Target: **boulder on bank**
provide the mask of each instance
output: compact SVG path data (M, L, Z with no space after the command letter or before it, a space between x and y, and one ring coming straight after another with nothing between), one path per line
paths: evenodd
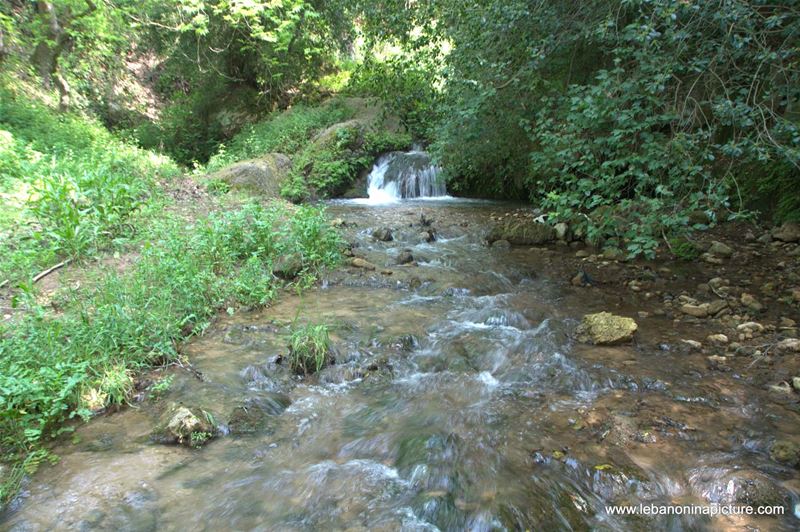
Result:
M784 242L796 242L800 241L800 224L793 222L786 222L778 228L772 230L772 238Z
M291 169L291 161L288 156L278 153L269 153L257 158L238 162L208 175L209 178L219 180L228 184L231 188L244 190L261 195L271 197L278 197L282 185L287 178Z
M201 446L216 435L216 429L213 424L210 414L200 409L193 410L184 406L177 406L166 413L158 427L153 432L151 436L155 442L169 444L180 444L193 447Z
M633 338L634 334L638 327L635 321L630 318L614 315L608 312L585 315L577 330L577 338L580 342L598 345L613 345L630 342Z
M556 238L556 232L552 226L533 220L527 220L511 219L500 223L493 228L487 237L487 240L490 245L496 241L505 240L514 245L538 245L554 241Z

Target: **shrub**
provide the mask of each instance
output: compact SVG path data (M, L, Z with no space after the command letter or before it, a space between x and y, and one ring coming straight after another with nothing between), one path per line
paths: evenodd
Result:
M10 89L1 89L0 94L0 189L6 190L11 201L0 207L0 233L7 232L0 248L0 282L6 279L22 281L61 256L81 257L107 245L119 236L127 236L135 232L128 220L154 192L156 178L168 178L178 173L178 167L166 158L131 146L117 139L96 123L83 117L69 114L57 115L47 107L19 95Z

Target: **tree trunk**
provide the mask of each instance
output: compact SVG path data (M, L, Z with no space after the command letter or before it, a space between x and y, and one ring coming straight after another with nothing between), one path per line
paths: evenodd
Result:
M37 2L37 10L46 29L42 38L37 44L35 49L30 59L40 75L46 88L51 88L53 75L57 69L58 65L58 56L62 47L65 36L64 30L58 19L55 8L51 3L45 0L41 0Z

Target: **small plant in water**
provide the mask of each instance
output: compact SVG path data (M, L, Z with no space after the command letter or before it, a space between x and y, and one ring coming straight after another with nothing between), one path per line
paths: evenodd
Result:
M212 437L212 434L208 432L192 432L191 437L191 446L197 448L201 447L204 444Z
M149 388L153 398L157 399L169 390L174 380L174 375L168 375L154 382Z
M323 324L311 325L299 326L293 330L290 337L289 352L287 359L291 369L297 373L306 375L321 370L325 365L334 362L331 353L331 346L327 326Z

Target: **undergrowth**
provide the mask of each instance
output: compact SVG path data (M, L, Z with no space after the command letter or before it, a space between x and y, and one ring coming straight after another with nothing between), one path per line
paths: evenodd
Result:
M155 192L156 179L175 176L180 169L167 158L129 145L119 140L98 124L82 116L56 113L44 105L10 88L2 88L0 92L0 196L2 200L0 215L0 282L28 282L38 271L64 258L77 258L95 253L120 238L131 237L135 230L128 220Z

